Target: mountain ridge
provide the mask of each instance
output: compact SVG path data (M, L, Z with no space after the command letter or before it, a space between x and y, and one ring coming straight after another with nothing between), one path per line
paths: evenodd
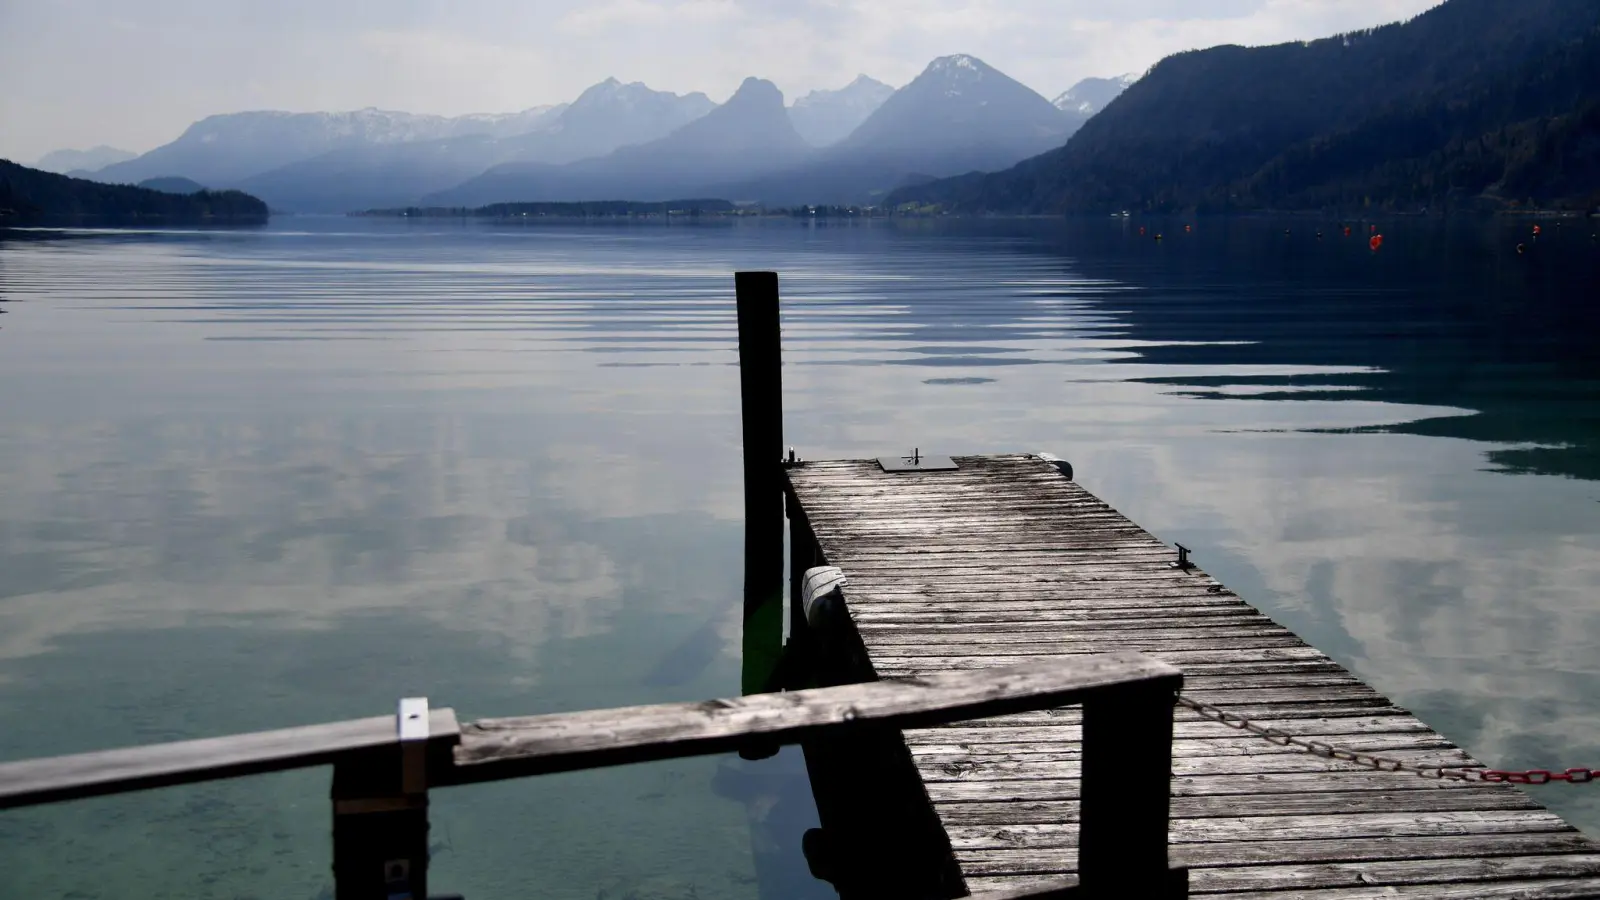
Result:
M1312 41L1251 48L1228 45L1164 58L1064 146L994 174L970 175L903 189L889 198L892 203L937 204L951 211L1045 213L1126 209L1209 210L1322 207L1430 208L1493 205L1495 186L1521 166L1520 189L1566 193L1560 202L1585 203L1590 179L1600 186L1599 135L1589 130L1583 85L1594 84L1590 35L1600 26L1600 5L1586 0L1535 0L1509 5L1489 0L1451 0L1407 21ZM1561 179L1530 177L1526 163L1543 155L1561 160ZM1522 90L1534 82L1571 91L1558 96Z
M182 176L207 184L229 185L249 177L330 151L370 144L388 144L440 139L463 133L490 133L497 129L534 128L545 117L561 108L546 106L505 114L477 114L449 117L384 110L372 107L352 111L299 113L274 110L260 110L210 115L190 125L178 138L132 160L114 164L96 172L97 180L132 183L155 177Z
M814 204L868 204L881 201L884 195L902 184L975 170L1002 168L1063 142L1084 122L1084 117L1058 110L1044 97L972 55L954 54L932 60L922 73L887 99L847 137L792 169L747 181L728 180L705 187L708 193L783 205Z
M889 85L861 74L845 86L835 90L814 90L795 100L789 109L790 118L798 132L813 146L826 147L844 139L889 98L896 90Z
M1051 101L1059 109L1088 117L1098 113L1136 81L1140 77L1131 73L1109 78L1091 77L1083 79Z
M746 178L796 162L813 151L792 125L780 90L770 81L749 77L727 102L655 141L621 147L606 156L581 160L565 165L507 163L497 166L458 186L424 197L421 206L473 207L506 202L564 202L606 200L654 201L686 196L714 196L695 189L721 178Z
M101 144L87 149L59 149L46 154L34 163L30 168L60 174L71 174L75 172L91 173L110 165L135 158L140 154Z

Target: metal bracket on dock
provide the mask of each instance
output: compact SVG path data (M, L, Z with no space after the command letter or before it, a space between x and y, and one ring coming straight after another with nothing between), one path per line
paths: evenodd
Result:
M948 456L926 455L920 454L920 448L916 448L910 456L879 457L878 461L884 472L894 472L945 471L958 469L956 463Z
M1178 559L1170 565L1175 568L1185 571L1194 567L1194 563L1188 559L1189 548L1175 542L1174 546L1178 549Z
M401 771L402 791L408 795L424 794L427 790L426 756L428 740L430 736L430 716L429 703L427 697L412 697L399 700L397 715L397 737L401 746Z

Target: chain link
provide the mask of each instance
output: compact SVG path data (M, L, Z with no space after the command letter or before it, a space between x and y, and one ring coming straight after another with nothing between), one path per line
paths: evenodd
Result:
M1560 772L1544 770L1510 771L1455 767L1421 766L1384 756L1339 748L1324 741L1295 736L1276 728L1268 727L1215 706L1180 695L1176 699L1178 704L1192 710L1204 718L1253 734L1279 746L1290 747L1321 758L1343 761L1386 772L1405 772L1431 779L1539 785L1557 781L1578 784L1600 779L1600 770L1573 768Z

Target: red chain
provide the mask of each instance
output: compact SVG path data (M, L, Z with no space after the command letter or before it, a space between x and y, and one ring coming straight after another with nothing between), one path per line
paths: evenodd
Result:
M1494 770L1486 770L1480 773L1479 780L1490 782L1536 785L1547 784L1551 782L1565 782L1574 784L1587 783L1600 778L1600 771L1583 768L1570 768L1561 773L1544 770L1510 771Z

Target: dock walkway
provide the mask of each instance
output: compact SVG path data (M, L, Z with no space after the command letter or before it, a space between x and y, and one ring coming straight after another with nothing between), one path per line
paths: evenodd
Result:
M877 678L1007 665L1047 657L1138 649L1184 671L1184 696L1299 736L1421 765L1472 768L1480 763L1196 567L1178 568L1174 551L1078 485L1044 457L1020 456L958 457L956 471L885 472L875 460L789 464L785 485L800 564L841 567L847 610ZM1234 898L1555 898L1600 897L1600 848L1517 787L1378 771L1276 745L1180 707L1175 708L1171 780L1170 859L1188 870L1191 895ZM1067 708L904 732L903 737L968 888L975 895L1044 888L1075 873L1081 713ZM1167 772L1127 771L1127 781L1169 777Z

